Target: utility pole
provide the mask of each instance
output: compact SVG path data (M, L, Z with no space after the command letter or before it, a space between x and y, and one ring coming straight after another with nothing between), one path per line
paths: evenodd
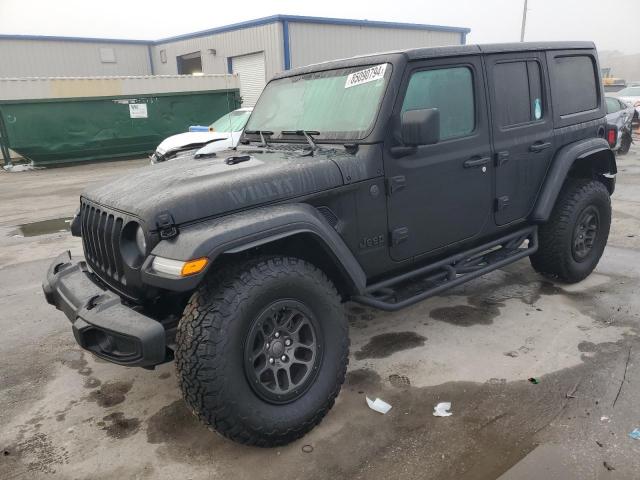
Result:
M527 8L528 0L524 0L524 7L523 11L522 20L521 33L520 42L524 42L526 24L527 14Z

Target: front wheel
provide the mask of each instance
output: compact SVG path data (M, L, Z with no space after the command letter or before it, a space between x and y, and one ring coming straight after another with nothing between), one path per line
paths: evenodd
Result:
M266 447L286 444L302 436L320 422L332 406L344 380L348 359L348 326L339 297L332 283L321 270L301 259L283 256L270 256L250 260L227 268L212 277L194 293L178 326L176 360L179 382L186 402L201 421L232 440L242 443Z
M611 220L611 206L609 192L600 181L581 179L571 179L563 186L548 222L539 228L539 247L537 252L530 257L533 268L543 275L569 283L576 283L587 277L595 268L605 248L608 238Z

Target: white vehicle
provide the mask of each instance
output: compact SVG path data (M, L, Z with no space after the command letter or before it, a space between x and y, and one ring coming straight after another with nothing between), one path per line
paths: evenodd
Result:
M637 119L640 114L640 86L631 86L623 89L615 93L613 96L635 108L636 114L635 118Z
M251 113L252 108L240 108L221 117L203 131L191 131L171 136L162 141L150 158L152 164L188 157L193 157L201 148L206 147L205 155L231 148L236 146L243 132L244 127Z

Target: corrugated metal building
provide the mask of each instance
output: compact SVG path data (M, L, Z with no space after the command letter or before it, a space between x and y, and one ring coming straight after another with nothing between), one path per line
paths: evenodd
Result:
M150 43L146 41L103 39L105 40L83 38L13 35L0 35L0 78L15 77L67 77L147 75L152 74L150 60Z
M238 73L244 105L253 105L267 80L279 71L328 60L375 52L425 46L464 44L470 29L464 28L432 25L280 15L259 19L150 42L49 37L0 36L0 77L116 75L153 75Z

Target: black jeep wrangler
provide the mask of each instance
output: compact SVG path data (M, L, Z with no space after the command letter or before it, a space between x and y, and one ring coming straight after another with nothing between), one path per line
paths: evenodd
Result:
M72 230L82 237L85 260L72 260L68 251L52 262L43 286L48 301L67 314L79 346L112 363L149 368L175 358L180 385L187 404L204 423L237 442L263 446L283 445L298 438L317 425L332 406L346 374L349 342L343 303L348 300L384 310L398 310L527 256L537 272L564 282L579 282L593 271L607 243L616 170L615 158L605 137L605 102L593 43L526 43L415 49L328 62L282 73L268 83L252 114L238 148L217 155L157 165L83 192Z

